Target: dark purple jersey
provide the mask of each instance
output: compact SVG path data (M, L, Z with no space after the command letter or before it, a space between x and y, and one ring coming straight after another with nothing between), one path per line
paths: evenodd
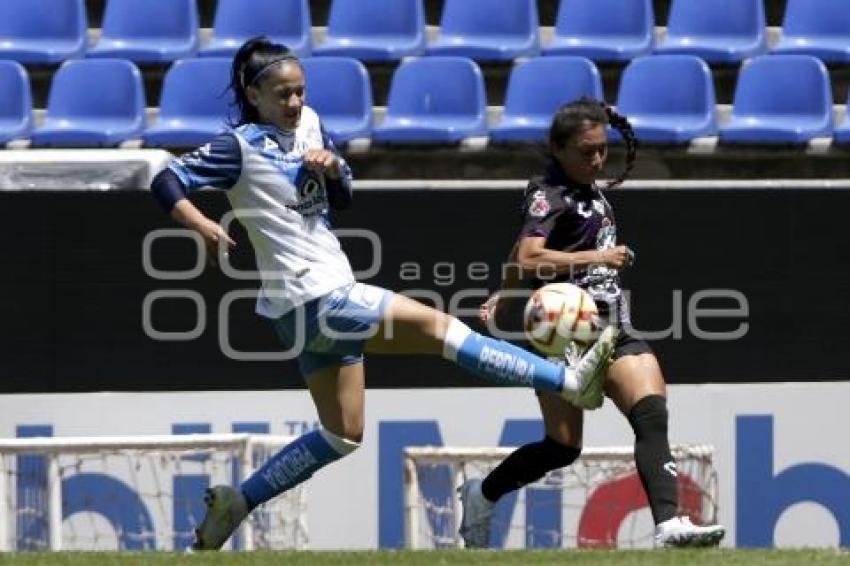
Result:
M519 237L546 237L545 248L567 252L608 249L616 246L616 226L613 210L599 188L592 185L580 185L568 179L557 164L550 163L544 176L532 178L525 192L522 210L523 222ZM629 321L629 313L621 288L617 270L602 264L594 264L586 267L576 268L570 273L547 279L536 278L531 285L536 289L546 283L566 281L586 289L596 301L602 315L609 315L611 306L616 305L621 324Z

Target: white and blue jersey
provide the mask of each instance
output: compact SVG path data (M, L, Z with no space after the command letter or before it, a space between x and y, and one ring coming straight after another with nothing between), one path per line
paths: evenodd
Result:
M329 219L329 194L351 191L351 171L340 156L342 178L338 180L325 179L323 175L308 170L303 163L303 156L308 149L327 149L336 152L331 141L323 132L317 113L305 106L297 129L288 133L268 124L245 124L220 135L209 144L173 160L168 167L188 190L209 187L225 190L235 215L245 227L254 249L263 285L257 303L257 313L274 320L295 307L355 282L349 262L331 229Z

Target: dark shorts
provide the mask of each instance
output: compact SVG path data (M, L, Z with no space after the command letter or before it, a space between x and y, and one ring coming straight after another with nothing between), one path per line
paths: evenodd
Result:
M652 349L646 341L633 335L629 329L621 329L615 344L613 355L614 360L618 359L624 356L633 355L637 355L645 353L653 353Z

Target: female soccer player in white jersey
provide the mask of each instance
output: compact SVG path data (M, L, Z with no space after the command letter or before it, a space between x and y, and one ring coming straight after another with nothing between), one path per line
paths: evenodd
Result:
M543 264L553 268L556 277L545 282L532 275L523 280L516 276L505 281L503 287L515 291L500 299L497 293L482 308L482 320L492 317L501 331L520 328L524 302L517 289L535 289L550 281L569 281L587 290L594 298L602 316L620 327L604 390L628 420L635 433L635 461L656 525L656 543L665 546L705 546L719 543L725 532L721 526L694 526L687 517L679 517L675 464L671 457L667 432L666 385L657 360L648 344L634 335L630 320L629 307L621 291L618 271L632 264L635 257L626 246L616 245L616 226L612 209L595 182L607 159L606 125L611 124L623 137L627 151L627 165L621 176L608 184L608 188L622 182L634 163L637 142L629 122L602 102L584 98L561 107L554 115L549 134L550 161L544 174L529 181L522 210L523 224L509 262L532 274ZM548 471L567 466L577 459L581 451L583 418L581 406L545 391L537 391L546 433L541 441L520 446L483 480L472 479L462 486L463 512L461 531L467 547L488 547L494 503L505 494L540 479Z
M188 191L206 186L224 190L253 247L262 281L256 312L271 320L284 347L299 349L298 362L316 406L322 429L303 435L274 456L237 489L219 485L206 492L207 513L196 534L195 550L218 549L253 508L309 478L315 471L355 450L361 441L364 423L364 352L437 354L494 383L525 386L558 394L580 406L592 408L602 404L601 381L610 358L616 331L612 328L605 330L585 356L569 366L548 361L513 345L477 334L459 320L396 293L355 282L350 265L329 225L328 208L344 208L351 203L351 172L323 131L318 115L305 104L307 92L300 62L283 46L259 37L245 42L233 59L231 85L240 114L237 125L197 150L173 160L152 182L152 193L175 221L199 233L214 258L236 244L218 223L204 216L186 197Z

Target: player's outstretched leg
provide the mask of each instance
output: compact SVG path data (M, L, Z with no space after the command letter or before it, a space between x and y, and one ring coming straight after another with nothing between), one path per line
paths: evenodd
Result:
M493 383L526 387L559 393L576 406L589 409L597 408L602 404L603 386L618 330L613 325L604 330L596 342L574 366L553 362L505 341L493 339L478 333L456 318L426 306L402 295L396 294L387 303L379 330L366 343L366 352L400 354L439 354L468 371Z
M604 382L617 334L617 327L609 326L602 332L597 340L573 366L567 366L547 360L515 345L476 333L457 319L452 319L449 323L443 350L443 356L469 371L489 380L516 385L522 385L540 390L556 391L576 406L587 409L595 409L602 405Z

